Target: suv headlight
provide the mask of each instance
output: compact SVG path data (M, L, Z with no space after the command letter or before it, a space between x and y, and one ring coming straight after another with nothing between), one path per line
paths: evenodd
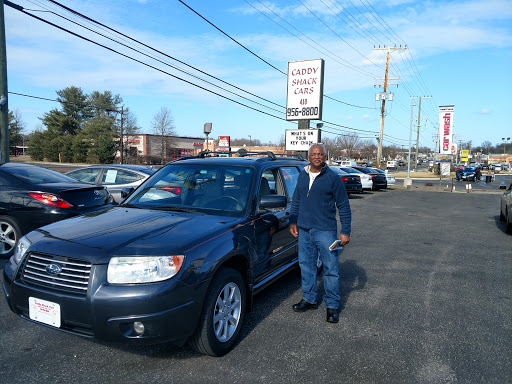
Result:
M30 247L31 243L27 238L28 237L24 236L19 239L19 240L14 253L10 259L10 261L13 265L17 266L21 261L27 252L29 247Z
M149 283L161 281L168 279L176 275L180 269L183 263L185 257L181 255L179 256L148 256L126 257L114 257L110 259L107 272L107 281L112 284L118 284Z

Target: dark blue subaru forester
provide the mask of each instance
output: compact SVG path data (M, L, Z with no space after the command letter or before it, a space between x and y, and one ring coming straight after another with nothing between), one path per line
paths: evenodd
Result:
M216 157L209 153L203 153L196 157L181 159L168 164L145 181L119 205L98 213L93 213L55 223L30 232L20 240L15 253L4 268L4 291L11 310L26 319L71 333L100 340L138 342L172 342L181 345L188 341L197 351L216 356L223 355L231 349L240 332L245 312L250 308L253 295L297 264L297 242L288 231L288 219L291 200L300 170L306 165L305 160L275 156L269 152L264 156Z

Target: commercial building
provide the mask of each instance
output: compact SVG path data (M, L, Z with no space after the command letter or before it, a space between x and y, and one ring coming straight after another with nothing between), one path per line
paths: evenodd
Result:
M185 156L193 156L206 149L206 142L204 138L193 137L165 136L149 134L138 134L123 137L123 146L125 162L134 162L137 160L143 163L154 163L167 162ZM119 157L119 151L116 156Z

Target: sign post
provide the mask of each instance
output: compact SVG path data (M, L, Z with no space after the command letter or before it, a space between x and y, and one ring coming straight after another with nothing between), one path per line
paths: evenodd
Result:
M219 152L225 152L225 154L218 156L230 156L231 154L230 141L230 136L219 136L218 141L219 142L217 150Z
M322 59L288 62L286 121L298 121L298 130L286 130L285 138L286 146L286 150L303 151L308 151L310 146L320 142L320 129L310 130L310 120L322 120L323 100L324 59Z
M323 94L324 59L317 59L315 60L288 62L287 104L286 109L286 120L322 120Z
M440 123L439 128L440 145L440 149L439 154L444 155L452 154L453 121L454 109L454 105L444 105L439 107L439 119ZM446 162L440 162L440 171L441 175L445 175L450 174L450 164Z

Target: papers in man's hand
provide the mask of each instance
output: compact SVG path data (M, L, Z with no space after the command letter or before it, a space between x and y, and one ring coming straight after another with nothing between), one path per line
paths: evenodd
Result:
M336 250L344 249L343 248L343 246L341 244L341 240L337 240L333 242L329 248L331 251Z

